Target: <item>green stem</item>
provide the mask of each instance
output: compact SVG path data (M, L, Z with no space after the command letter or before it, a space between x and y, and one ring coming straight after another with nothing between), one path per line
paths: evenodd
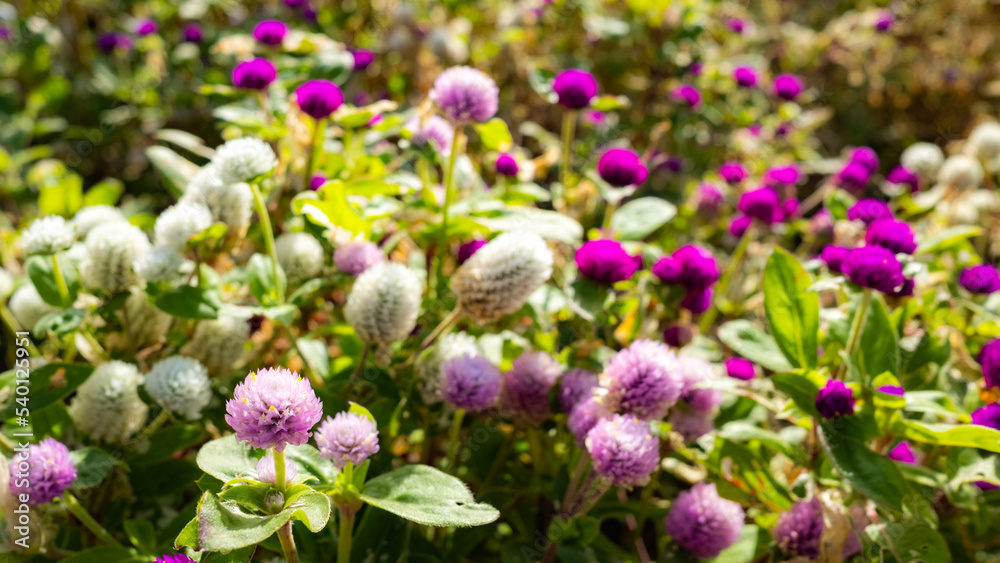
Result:
M312 386L317 387L324 385L324 381L313 368L302 351L299 345L298 340L291 327L288 327L288 335L293 348L301 358L303 365L303 370L306 374Z
M56 282L58 292L60 296L60 300L65 307L71 305L69 291L56 254L51 254L50 257L53 269L53 276Z
M351 545L355 511L351 506L342 505L338 507L340 516L337 563L350 563Z
M740 267L749 244L756 234L756 223L752 222L745 231L731 257L726 269L721 278L716 288L715 297L716 302L726 298L732 278ZM699 326L699 332L704 335L710 329L718 314L717 306L713 303L709 310L705 312L700 321Z
M278 305L284 304L284 292L280 285L280 268L276 252L275 241L268 211L263 197L256 183L251 182L249 185L260 217L261 227L264 232L266 247L272 263L272 273L274 281L276 285Z
M573 110L568 110L564 113L562 127L562 156L560 180L562 185L558 193L553 193L553 205L556 209L562 211L565 207L565 196L568 192L569 188L571 165L571 147L575 132L575 126L577 119L577 112Z
M351 381L356 382L363 372L369 356L371 347L368 343L364 343L364 349L361 357L353 372L351 377Z
M444 279L444 263L448 254L447 249L449 214L454 188L454 172L458 154L463 150L463 134L461 128L456 128L449 157L444 180L445 196L442 212L442 221L438 239L437 251L438 257L436 276L436 282L438 297L443 293Z
M312 174L315 167L315 163L317 159L317 153L322 153L322 142L327 122L325 117L315 121L313 134L309 150L309 156L304 178L304 188L308 188L310 185Z
M292 533L292 521L289 521L281 526L278 531L278 535L281 546L286 559L287 563L299 563L299 557Z
M170 419L170 411L163 409L145 429L136 437L135 441L137 442L142 439L150 436Z
M443 334L448 330L457 322L461 319L464 313L461 307L459 306L449 313L423 342L421 345L420 351L426 350L428 348Z
M74 496L67 491L63 493L62 500L70 512L89 530L103 543L112 547L122 547L122 545L82 507Z
M452 428L450 434L449 445L447 455L447 462L446 469L453 474L457 474L456 459L456 455L458 450L459 438L461 427L465 413L465 409L457 409L454 415Z
M275 486L278 492L284 494L286 487L286 470L284 453L275 449L274 454L275 478Z
M566 492L563 502L559 509L565 512L575 502L580 482L590 462L590 456L585 450L581 450L581 454L568 486Z
M847 364L847 360L853 356L860 342L865 320L869 309L873 294L871 289L863 289L860 303L856 311L849 331L845 349L846 357L844 362L837 369L837 379L841 379Z

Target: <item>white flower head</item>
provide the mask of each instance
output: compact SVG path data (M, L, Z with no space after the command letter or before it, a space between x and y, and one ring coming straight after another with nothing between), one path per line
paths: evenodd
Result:
M218 148L211 162L217 169L221 180L227 185L243 182L247 182L271 172L278 164L277 157L269 144L258 137L245 137L228 141Z
M535 232L505 232L483 246L462 265L452 279L451 287L458 297L458 301L463 310L479 321L485 322L494 321L521 308L532 293L548 280L552 273L553 254L542 238Z
M276 249L279 263L289 282L294 283L311 278L320 273L324 264L324 253L322 245L311 235L299 232L291 232L280 235L276 241Z
M8 306L11 313L24 330L31 331L41 318L50 313L58 311L56 307L46 304L32 283L28 282L21 286L11 295Z
M189 238L200 233L212 225L213 219L212 213L208 207L201 203L186 201L182 201L164 210L157 219L154 228L154 241L157 247L166 247L182 251L185 247Z
M197 326L191 339L182 350L183 355L197 359L208 369L210 374L216 376L224 376L234 369L234 365L243 357L245 344L250 336L250 328L246 318L230 315L220 315L218 319L208 320L202 320Z
M123 324L127 330L125 336L134 347L143 347L152 345L162 340L166 335L173 320L172 316L154 306L144 291L134 289L131 294L126 300L120 312L123 317Z
M180 201L202 204L210 210L214 221L224 223L227 227L227 238L242 238L248 230L252 215L253 196L250 187L245 183L228 184L222 179L218 167L210 164L201 169L192 179Z
M387 345L406 338L414 328L420 309L423 289L421 280L414 272L403 264L384 262L371 266L357 278L347 300L344 311L346 319L356 331L362 340L370 344Z
M937 145L925 142L918 142L906 148L901 155L900 162L902 166L916 174L925 180L929 180L934 179L944 160L944 153Z
M87 236L85 243L88 254L81 265L81 277L88 287L115 292L123 290L137 283L140 280L133 267L136 261L150 251L151 246L145 233L136 226L126 223L110 223L95 228Z
M962 190L976 189L982 184L984 176L983 168L979 161L970 156L958 154L948 157L938 171L938 183L944 185L953 187Z
M76 396L69 407L69 413L78 429L96 441L119 444L124 442L143 427L148 413L148 406L139 398L138 387L142 379L136 366L119 361L110 361L99 366L79 388Z
M51 255L68 249L73 243L75 239L75 226L67 221L62 217L57 215L51 215L34 220L22 234L21 245L26 254L31 255L40 254Z
M968 139L968 145L972 155L983 161L987 161L1000 156L1000 123L993 121L989 121L980 124L973 130Z
M169 282L175 278L184 261L184 257L177 249L169 247L154 247L135 261L134 270L142 279L149 283Z
M202 410L211 401L211 384L207 369L195 359L178 356L172 356L158 362L146 376L145 388L154 401L167 410L190 419L198 418Z
M72 221L76 228L77 237L84 240L90 231L96 227L109 223L118 222L127 223L128 219L124 215L121 210L115 207L106 205L96 205L81 208L75 215Z
M11 274L6 270L0 267L0 302L4 301L7 297L11 295L14 289L15 280Z

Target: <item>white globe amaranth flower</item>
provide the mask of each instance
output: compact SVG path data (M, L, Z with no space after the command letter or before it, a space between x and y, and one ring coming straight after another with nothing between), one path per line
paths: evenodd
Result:
M976 189L983 183L984 171L979 161L970 156L960 154L948 157L938 171L938 183L947 186L953 187L962 190Z
M0 302L1 302L11 295L14 289L15 282L14 277L6 270L0 267Z
M253 196L249 185L245 183L228 184L222 179L218 167L209 164L201 169L190 181L180 201L202 204L210 210L214 221L221 222L227 226L227 238L239 239L245 236L251 221L253 210Z
M118 444L122 443L141 429L148 415L148 407L139 397L138 388L142 378L136 366L120 361L111 361L98 366L89 377L79 388L76 396L69 407L69 413L78 429L96 441Z
M71 221L76 228L76 233L78 238L83 239L88 235L90 231L99 226L110 223L118 222L127 223L128 220L122 211L115 207L107 205L96 205L81 208L75 215Z
M400 263L383 262L372 266L358 277L348 297L344 310L347 321L356 331L361 339L369 344L387 345L406 338L414 328L420 311L423 288L421 280L411 269Z
M88 253L85 243L81 241L77 241L61 256L65 258L78 270L85 261Z
M176 278L179 270L184 262L184 256L177 249L169 247L155 247L135 260L134 270L138 276L148 283L169 282Z
M212 213L208 207L202 203L187 201L183 201L164 210L156 220L154 228L154 242L156 246L183 250L191 237L200 233L212 225L213 219Z
M179 356L171 356L155 364L146 377L145 388L154 401L166 410L189 419L196 419L211 400L211 384L207 369L196 359Z
M21 286L12 294L8 303L8 308L14 317L24 330L31 331L37 322L47 314L55 312L59 309L44 302L37 290L32 283L28 282Z
M276 251L280 265L290 284L314 277L321 272L324 264L324 251L322 246L313 236L300 232L283 233L276 241Z
M123 290L140 282L133 266L136 261L150 251L151 246L145 233L136 226L126 223L110 223L93 229L88 235L85 241L87 255L81 266L81 277L88 287L115 292Z
M967 142L972 155L984 161L990 160L1000 155L1000 123L993 121L982 123L975 128L970 135Z
M452 280L451 286L458 299L459 306L472 317L481 322L495 321L521 308L532 293L547 281L552 274L553 254L541 236L534 232L505 232L483 246L459 268Z
M51 215L34 220L22 233L21 246L27 255L45 254L50 255L66 250L72 245L75 239L75 227L61 216Z
M228 141L218 148L211 162L217 169L221 180L228 185L252 180L268 173L274 169L278 163L276 155L270 145L265 141L257 137L245 137Z
M197 359L208 369L210 374L214 376L224 376L234 369L235 364L243 358L245 344L250 336L250 328L246 318L230 315L220 315L218 319L208 320L202 320L197 326L191 339L181 351L183 355Z
M122 315L123 325L126 330L124 335L135 348L141 348L158 343L166 336L173 319L171 315L159 309L151 303L145 292L134 289L131 294L126 300L119 314Z
M934 179L944 161L945 156L942 150L935 144L924 142L918 142L906 148L901 155L900 160L900 165L916 174L925 180Z
M441 401L438 391L438 383L440 379L443 365L449 360L466 355L476 357L484 356L484 352L476 338L463 331L449 333L440 338L436 344L418 358L416 364L417 373L422 383L422 393L427 404Z

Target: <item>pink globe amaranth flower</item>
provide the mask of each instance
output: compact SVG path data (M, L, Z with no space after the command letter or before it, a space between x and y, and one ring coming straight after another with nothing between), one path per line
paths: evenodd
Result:
M699 76L703 73L704 65L701 61L696 61L691 64L687 67L687 72L693 76Z
M462 409L472 412L484 410L494 405L499 395L502 375L499 369L483 357L466 354L449 360L442 365L439 383L440 397L457 409Z
M9 482L10 492L15 495L28 494L28 506L39 506L50 502L55 498L60 496L77 480L77 472L69 456L69 452L66 446L53 438L46 438L38 444L28 445L27 460L28 467L26 476L14 471L14 466L21 460L16 456L11 462L11 474Z
M789 221L795 218L798 214L800 203L798 199L794 198L788 198L781 204L782 221Z
M683 299L678 303L682 308L686 309L695 314L700 314L705 312L711 307L714 294L713 288L709 288L699 291L688 291Z
M819 557L820 547L820 540L824 527L822 509L822 505L818 498L814 498L808 501L795 502L789 510L781 514L772 534L784 554L791 557L801 556L813 559Z
M900 184L907 185L910 189L911 192L916 192L919 188L920 181L918 175L902 166L897 166L890 171L886 177L887 181L893 184Z
M97 46L99 50L106 54L110 54L116 51L127 51L132 49L133 45L132 39L123 33L119 33L111 32L100 35L97 41Z
M873 174L879 170L880 161L875 151L869 147L862 146L852 150L850 154L850 161L857 162L863 164L870 173Z
M746 26L746 22L740 18L732 17L726 21L727 28L741 35L745 30Z
M915 454L909 443L905 441L902 441L886 454L886 457L895 461L910 464L915 464L918 462Z
M1000 339L989 342L982 347L977 357L978 362L981 364L984 377L984 382L986 387L1000 387Z
M854 221L862 221L866 225L870 225L877 220L882 219L890 219L894 216L887 202L868 198L859 200L847 211L847 219Z
M586 448L592 459L594 471L609 479L615 486L628 487L647 484L651 474L658 467L660 459L658 439L654 436L648 423L634 416L616 414L608 418L600 419L588 433L585 442Z
M756 369L754 364L749 360L742 358L732 358L725 361L725 368L728 376L738 380L748 381L753 379L756 375Z
M665 416L669 408L675 404L680 397L685 384L681 371L681 367L675 354L664 344L649 340L637 340L628 347L616 353L607 363L604 371L599 377L602 387L607 390L607 401L611 409L647 420L659 420Z
M695 200L698 215L711 218L717 215L724 201L724 197L720 190L711 184L707 183L699 185Z
M726 162L719 168L719 174L725 182L731 185L737 184L743 181L748 175L747 171L743 165L737 162Z
M501 153L498 157L495 163L495 169L498 174L508 177L513 177L517 176L519 169L517 162L513 156L507 153Z
M288 31L287 26L282 22L275 20L264 20L257 24L252 33L254 38L259 42L265 45L272 46L280 45L283 41Z
M328 180L327 176L320 174L314 174L310 180L309 189L312 191L318 191Z
M555 77L552 87L558 98L558 103L569 109L581 109L589 106L592 100L596 96L598 89L598 83L591 73L579 70L572 69L564 71Z
M331 460L338 469L342 469L349 463L359 466L370 457L379 452L378 431L375 422L362 414L347 411L338 413L335 417L327 417L320 426L316 434L316 441L320 457L326 459Z
M259 482L275 484L277 479L274 454L269 450L263 457L258 460L256 467ZM293 481L298 474L298 470L294 461L287 457L284 458L285 468L285 483Z
M680 493L672 505L664 523L665 531L681 546L698 558L713 558L737 541L744 526L745 512L738 503L720 497L714 483L698 483L688 490Z
M714 430L714 414L710 411L702 411L690 409L674 409L669 416L669 422L673 431L680 435L685 443L690 443L695 441Z
M871 173L865 164L855 161L848 161L836 175L836 179L837 185L851 192L856 193L863 191L867 185L871 177Z
M828 420L842 416L849 416L853 414L855 403L851 389L846 386L842 381L836 380L829 380L817 393L815 401L816 407L820 414L822 416Z
M242 62L235 67L232 74L233 83L236 88L252 90L264 90L276 79L277 75L276 69L272 63L265 59L256 58L249 61Z
M153 561L153 563L197 563L185 554L178 554L166 554L162 555Z
M482 239L474 239L461 244L459 247L457 257L459 265L463 264L477 252L481 248L488 242Z
M883 11L878 17L875 23L875 29L879 32L884 33L890 30L894 23L895 19L892 13L888 11Z
M756 88L758 81L757 71L750 67L738 67L733 71L733 76L738 86L746 88Z
M972 423L976 425L989 427L1000 431L1000 404L994 403L989 404L977 409L971 413L971 417Z
M764 182L768 185L784 185L789 186L797 184L800 178L801 174L797 166L793 164L790 165L771 167L764 173Z
M576 404L571 410L567 419L567 427L574 436L578 445L584 446L588 434L598 421L613 414L599 397L595 396L590 396Z
M783 216L780 199L778 193L773 189L769 187L763 187L755 190L751 190L746 192L741 195L738 205L738 210L747 216L767 224L771 224L780 222Z
M832 215L827 209L821 209L816 212L810 220L810 230L814 235L828 237L833 235L834 223Z
M580 402L587 399L592 396L594 391L599 386L598 375L592 372L581 368L578 368L565 372L560 379L560 385L558 393L560 404L564 412L570 412Z
M481 71L465 66L448 68L438 76L429 95L430 99L440 108L442 112L453 124L465 124L471 121L485 122L496 114L498 107L498 97L499 91L495 82Z
M981 264L972 267L964 268L959 276L959 284L966 290L975 294L990 294L1000 290L1000 273L995 266L987 264Z
M680 265L680 273L676 282L691 292L701 292L712 286L719 278L719 271L715 258L708 249L694 245L685 245L676 250L672 256Z
M581 275L600 284L611 284L631 279L635 272L642 267L642 259L640 255L633 256L628 254L619 242L605 239L599 239L586 242L575 252L575 262Z
M664 330L664 343L675 348L681 348L687 345L693 340L694 332L690 325L671 325Z
M582 112L583 120L586 123L592 126L601 127L605 125L607 121L607 113L596 110L589 110Z
M710 412L720 405L722 400L722 390L703 387L706 383L716 378L715 368L708 362L699 358L684 356L679 356L680 372L683 383L680 399L695 411Z
M672 99L683 102L689 107L696 108L702 103L702 96L699 90L694 86L687 84L682 84L674 89L670 95Z
M733 236L739 238L743 236L751 225L752 220L749 216L741 215L733 219L728 229L729 233Z
M334 253L334 263L339 270L356 277L372 266L385 260L383 253L376 243L368 241L349 241L338 247Z
M204 37L203 31L200 25L196 23L186 23L182 31L182 37L184 42L201 43Z
M308 441L312 429L322 416L322 403L316 395L308 380L302 378L295 372L282 368L265 368L249 374L234 390L234 398L227 401L225 421L236 431L237 440L246 442L256 448L273 448L281 453L287 445L300 445Z
M903 285L899 288L889 294L893 297L901 298L904 297L909 297L913 296L915 288L915 282L911 279L905 279Z
M137 23L136 30L136 34L139 36L145 36L149 35L154 34L158 31L158 26L153 20L149 19L142 19Z
M302 111L317 120L328 117L343 104L344 98L340 89L332 82L325 80L310 80L297 88L295 92L296 102Z
M842 269L842 264L844 260L850 252L850 249L835 245L827 245L822 251L820 257L826 264L830 271L837 273L841 273Z
M363 49L351 50L355 70L366 70L374 61L375 55L372 51Z
M418 117L409 120L404 127L411 133L410 141L415 146L424 146L429 142L433 142L438 150L446 154L450 153L450 149L454 138L454 130L450 124L440 116L432 115L423 120Z
M905 390L902 386L890 385L883 385L877 388L877 390L883 393L898 396L905 396Z
M651 272L664 283L673 284L679 284L683 270L683 266L680 260L673 256L664 256L657 261L651 268Z
M889 218L874 220L867 228L865 238L866 244L880 246L896 253L911 254L916 250L917 246L913 232L909 224L905 222Z
M793 74L779 74L774 79L772 86L774 94L781 99L791 101L798 97L804 90L804 85L801 79L797 76Z
M637 153L628 149L618 148L613 148L604 152L600 158L597 167L598 173L604 181L616 187L623 187L633 185L640 185L647 179L648 170Z
M525 351L513 363L510 370L503 374L500 401L503 412L520 423L532 425L541 423L551 415L548 399L548 394L563 371L557 361L547 353Z
M903 286L906 280L903 275L901 265L893 252L880 246L866 246L850 250L841 262L841 271L851 281L863 287L874 289L889 294Z

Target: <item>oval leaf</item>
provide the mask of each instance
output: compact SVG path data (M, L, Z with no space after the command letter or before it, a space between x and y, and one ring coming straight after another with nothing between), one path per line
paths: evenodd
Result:
M464 483L452 476L426 465L409 465L370 480L365 486L361 496L365 502L412 521L431 526L473 526L491 523L500 517L499 511L487 504L477 503Z

